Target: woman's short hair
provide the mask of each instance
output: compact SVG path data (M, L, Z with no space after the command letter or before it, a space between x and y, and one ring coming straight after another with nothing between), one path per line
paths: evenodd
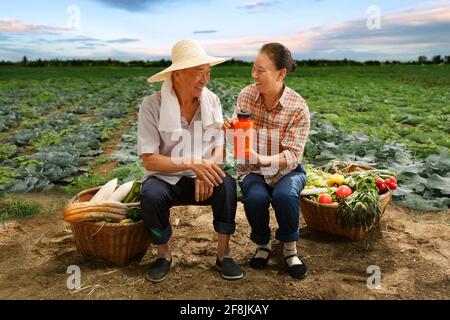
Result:
M293 72L296 68L297 65L295 60L293 58L290 50L283 45L279 43L267 43L261 48L260 53L266 54L274 64L277 69L280 70L284 68L289 72Z

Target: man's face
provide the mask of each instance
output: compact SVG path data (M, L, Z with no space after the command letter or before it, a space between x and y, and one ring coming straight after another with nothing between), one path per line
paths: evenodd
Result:
M185 92L197 98L199 97L210 79L210 72L211 68L209 64L202 65L177 71L179 77L176 77L178 86Z

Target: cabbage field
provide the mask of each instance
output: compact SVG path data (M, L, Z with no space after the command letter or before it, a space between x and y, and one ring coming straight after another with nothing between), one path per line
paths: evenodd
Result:
M158 85L147 84L145 79L159 69L97 67L93 68L75 67L48 68L0 67L0 193L46 192L55 188L74 193L91 186L97 186L114 177L119 178L122 182L140 178L143 173L142 163L136 154L136 122L139 105L143 98L158 89ZM324 68L302 68L288 77L287 84L307 100L312 116L312 128L305 152L305 161L318 166L331 160L356 161L395 171L399 177L399 189L395 193L395 202L419 210L447 210L450 205L450 153L450 69L448 65L431 66L328 67ZM239 91L252 81L249 67L225 67L213 67L212 79L208 87L220 97L226 117L232 114ZM108 172L99 172L98 167L113 163ZM225 168L234 173L234 165L231 160Z

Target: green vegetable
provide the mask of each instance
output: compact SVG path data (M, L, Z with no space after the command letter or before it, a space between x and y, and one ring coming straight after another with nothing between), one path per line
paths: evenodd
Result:
M138 202L140 201L139 197L141 186L141 182L137 181L135 181L132 186L131 190L128 194L123 201L123 203L133 203Z
M384 180L393 176L397 176L393 172L385 170L368 170L370 171L356 172L352 173L350 176L354 183L354 188L358 191L369 191L378 190L378 187L375 181L380 178Z
M370 171L356 172L352 173L348 179L351 179L354 184L354 193L350 196L341 202L337 210L337 223L345 229L358 228L365 230L369 229L373 224L377 224L379 222L381 215L381 205L379 199L379 191L376 182L377 178L383 178L395 175L392 172L384 170L368 170Z
M328 174L322 171L316 169L311 166L307 165L305 170L307 175L307 181L305 189L328 187L327 181L326 180L326 176L327 178Z
M355 191L352 195L341 202L337 210L337 223L345 229L358 228L362 228L363 230L367 230L374 224L378 224L381 217L381 205L379 199L378 190L372 190L370 191Z
M343 184L348 186L352 188L356 187L355 186L355 182L353 178L349 177L345 179L343 183Z
M127 219L130 219L134 221L132 222L136 222L142 220L142 212L140 208L133 208L129 210L127 217Z

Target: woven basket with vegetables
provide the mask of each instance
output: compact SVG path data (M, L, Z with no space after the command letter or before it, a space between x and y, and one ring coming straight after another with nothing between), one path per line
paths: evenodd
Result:
M150 244L150 239L143 223L138 198L141 183L136 181L129 182L117 187L117 178L100 187L92 188L84 191L75 196L64 210L64 220L71 224L71 228L77 249L83 255L104 259L114 263L119 266L123 266L132 261L139 260L145 255Z
M377 170L366 165L333 161L320 168L307 167L307 185L302 193L301 202L301 213L307 225L311 229L345 237L355 241L361 240L370 229L379 223L382 215L392 198L392 192L397 189L396 175L392 172L384 170Z

